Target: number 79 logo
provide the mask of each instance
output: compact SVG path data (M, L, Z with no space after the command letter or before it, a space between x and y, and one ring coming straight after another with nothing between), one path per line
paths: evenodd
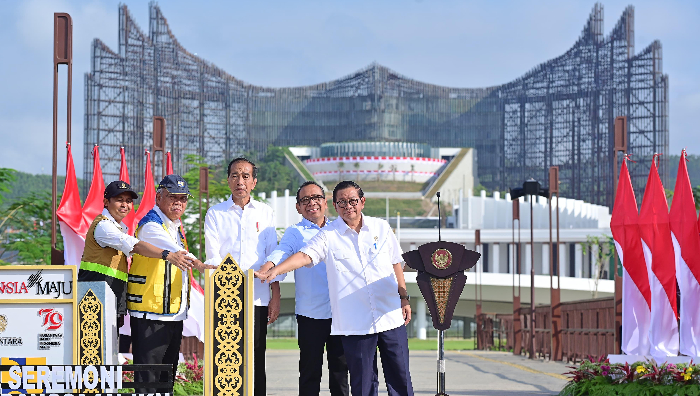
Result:
M38 316L42 316L43 320L42 326L44 326L46 330L56 330L60 328L63 324L63 317L61 313L52 308L45 308L38 311Z

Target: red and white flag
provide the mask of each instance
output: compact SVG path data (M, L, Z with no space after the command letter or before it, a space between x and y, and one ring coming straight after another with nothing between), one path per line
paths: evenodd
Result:
M125 157L125 151L123 147L121 147L120 150L121 161L120 166L120 173L119 180L123 181L130 184L130 180L129 176L128 169ZM135 231L135 227L137 223L136 219L136 212L132 209L122 221L126 225L128 230L128 234L133 236Z
M155 187L151 167L151 161L150 152L146 150L146 164L144 174L144 191L140 201L138 209L135 216L136 225L155 205Z
M680 314L680 352L684 355L700 358L700 305L698 301L700 297L700 233L696 219L695 203L686 164L686 153L683 149L680 160L672 204L669 216L670 220L670 226L675 253L675 261L678 285L681 293Z
M173 168L171 154L169 150L166 155L166 175L170 175L175 173Z
M104 210L104 194L105 186L99 158L99 150L96 144L93 149L93 175L90 189L82 209L83 222L86 223L88 230L94 219ZM83 234L83 238L87 237Z
M60 204L56 212L59 221L59 225L64 245L64 263L67 265L75 265L79 267L82 256L88 225L83 222L82 210L80 201L79 192L72 154L71 145L67 144L67 159L65 185Z
M650 355L649 331L651 312L651 295L648 274L643 252L638 225L639 220L636 200L626 162L622 162L611 221L611 229L616 249L623 266L622 305L622 333L621 348L623 352L629 355Z
M639 224L645 260L649 270L649 278L651 294L650 354L660 363L665 361L668 356L677 356L679 349L679 341L676 304L676 274L674 246L671 237L667 202L664 189L658 174L655 154L650 170L639 218Z

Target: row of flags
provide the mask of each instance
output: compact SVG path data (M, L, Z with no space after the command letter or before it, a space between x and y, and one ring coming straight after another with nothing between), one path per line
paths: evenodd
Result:
M64 260L66 265L74 265L79 268L85 244L86 235L92 222L104 209L104 192L105 186L99 158L99 148L96 144L93 149L93 175L89 191L84 204L81 205L79 191L72 154L71 145L68 143L65 188L57 212L58 221L64 244ZM151 166L150 152L146 151L146 161L144 175L144 191L140 199L140 203L137 211L132 210L122 221L128 228L128 233L133 236L139 221L155 206L155 188ZM190 281L192 288L188 318L184 323L183 336L196 336L203 342L204 330L204 297L202 288L190 273ZM121 148L120 180L130 184L130 180L126 161L124 148ZM166 174L174 174L170 152L166 153ZM121 334L130 334L129 324L126 320L124 325L120 330ZM183 237L186 232L182 231Z
M622 162L611 222L611 229L616 249L623 266L622 325L621 351L629 355L651 356L661 363L668 357L680 354L696 358L700 357L700 259L700 241L699 222L687 167L687 154L684 149L681 155L671 207L669 212L665 191L658 173L655 154L652 163L639 213L627 165L628 157ZM677 290L680 291L680 313L678 309Z

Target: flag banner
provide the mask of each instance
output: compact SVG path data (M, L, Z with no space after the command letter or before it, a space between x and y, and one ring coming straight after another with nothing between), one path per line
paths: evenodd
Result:
M622 161L611 221L611 229L617 253L623 266L622 317L622 333L621 348L624 353L630 355L649 355L650 351L649 334L651 311L651 295L647 268L644 258L638 225L639 220L636 201L626 161Z
M696 215L695 203L686 164L686 153L683 149L680 160L672 204L669 216L675 255L675 263L677 274L677 280L680 291L680 352L685 355L700 359L700 305L698 301L700 297L700 237Z
M104 195L105 185L99 159L99 148L96 144L93 149L93 175L90 189L82 209L82 220L88 229L94 219L101 213L104 208ZM84 240L85 235L82 235Z
M678 356L679 342L676 303L676 281L675 254L670 229L667 201L654 158L652 162L639 217L639 226L646 265L649 271L649 279L651 294L650 355L660 362L665 362L668 356Z
M166 154L166 175L170 175L175 173L173 168L172 161L171 153L169 150Z
M146 150L146 162L144 176L144 189L135 218L135 226L155 205L155 188L151 166L151 159L150 152Z
M57 217L59 221L59 225L64 244L64 263L67 265L75 265L79 267L84 247L84 237L90 225L83 222L83 216L74 164L72 154L71 145L67 144L67 155L66 176L64 190L59 206L56 212Z

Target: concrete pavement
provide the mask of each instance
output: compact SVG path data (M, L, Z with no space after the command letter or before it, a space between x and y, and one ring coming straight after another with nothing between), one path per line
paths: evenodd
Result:
M506 396L525 395L556 395L566 385L566 380L561 374L569 370L565 364L538 360L533 361L504 352L480 351L446 351L446 390L448 395L502 395ZM298 350L267 350L267 379L268 395L297 395L298 383ZM411 373L415 395L436 395L436 351L412 351L410 359ZM324 366L324 375L321 386L321 395L329 396L327 370ZM380 366L380 394L387 394Z

